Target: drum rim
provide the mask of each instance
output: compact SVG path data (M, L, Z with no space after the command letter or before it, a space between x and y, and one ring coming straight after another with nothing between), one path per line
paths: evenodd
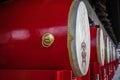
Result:
M75 76L79 77L80 76L84 76L86 73L87 75L87 73L89 66L88 64L88 66L85 73L82 73L79 67L78 66L79 65L77 61L79 60L75 59L77 60L72 60L76 58L77 58L77 54L75 55L73 55L71 46L72 42L71 44L72 40L74 40L74 37L76 39L73 34L72 35L70 31L73 25L74 27L76 24L76 16L73 14L77 14L77 11L79 6L81 2L83 2L85 6L87 13L87 17L88 15L88 13L86 3L82 0L79 1L73 1L72 5L71 5L69 14L68 19L68 32L67 37L68 35L67 40L68 54L69 54L70 62L73 72L75 75ZM90 52L89 54L89 62L90 60ZM76 47L76 45L74 42L74 47ZM73 18L74 15L74 20ZM89 23L89 20L88 21ZM89 30L90 32L90 29ZM77 64L77 67L76 65Z
M110 49L109 45L110 47L109 42L109 37L107 37L106 40L106 53L107 55L106 56L107 60L106 58L107 62L108 64L110 61L110 50L108 49Z
M105 45L104 39L103 35L104 37L102 28L97 28L97 40L96 38L97 42L96 40L97 48L97 55L98 61L101 67L102 66L104 65L105 57ZM102 33L103 40L104 48L103 52L104 52L103 54L101 54L100 47L100 37ZM102 58L102 56L103 56L103 57Z

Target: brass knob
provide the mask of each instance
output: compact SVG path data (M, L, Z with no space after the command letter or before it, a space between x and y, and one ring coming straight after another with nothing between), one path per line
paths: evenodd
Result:
M54 38L53 34L49 33L45 33L42 37L42 43L43 47L49 47L53 44L54 40Z

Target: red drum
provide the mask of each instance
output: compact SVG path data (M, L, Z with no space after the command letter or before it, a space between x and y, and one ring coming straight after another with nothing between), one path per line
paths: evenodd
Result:
M98 61L96 62L100 62L99 63L102 67L104 65L105 51L105 46L103 34L103 30L100 28L92 27L90 28L91 38L91 53L90 58L91 62Z
M21 0L16 1L18 0L12 2L0 4L0 35L0 68L3 69L34 69L61 70L65 69L66 70L70 70L72 69L76 77L77 76L82 76L86 74L88 70L90 57L90 34L88 16L86 6L84 2L85 1L80 0L76 1L69 0L63 1L65 0L33 0L27 1Z

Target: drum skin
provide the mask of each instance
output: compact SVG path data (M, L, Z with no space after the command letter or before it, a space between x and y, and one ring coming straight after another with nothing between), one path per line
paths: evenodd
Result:
M116 48L115 55L115 60L117 60L117 56L118 52Z
M100 46L102 43L101 43L100 39L101 35L100 37L100 30L102 29L98 28L97 28L93 26L90 27L91 43L91 49L90 62L97 62L101 65L99 66L103 66L104 64L104 51L105 51L104 47L103 47L102 51L100 48L102 47ZM103 44L103 46L104 44L103 42Z
M113 44L111 40L110 41L110 62L114 61L113 60Z
M109 37L106 36L105 39L105 63L109 63L110 61L110 48L109 41L110 41Z
M115 45L113 45L113 61L115 61L115 56L116 52Z
M71 66L75 66L71 64L75 62L74 61L70 63L71 58L69 54L68 43L68 17L70 9L71 6L73 1L71 0L62 1L60 0L51 0L53 1L47 0L32 0L28 1L20 0L16 0L8 3L4 3L0 4L0 11L3 13L0 13L0 69L29 69L56 70L72 70ZM49 35L50 41L52 41L51 45L47 45L49 40L47 38L46 44L44 43L45 35ZM87 73L81 74L83 73L77 73L74 75L78 76L82 76L86 74ZM89 60L88 58L88 62L89 64Z

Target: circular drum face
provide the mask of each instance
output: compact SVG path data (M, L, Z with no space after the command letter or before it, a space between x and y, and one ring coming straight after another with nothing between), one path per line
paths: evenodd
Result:
M89 23L87 10L84 2L82 1L75 1L72 6L70 12L69 18L69 22L68 29L69 27L68 34L68 47L70 59L70 61L73 71L76 76L82 76L86 75L86 74L88 70L90 57L90 34Z
M113 60L115 60L115 53L116 55L115 50L115 46L113 46Z
M112 42L110 41L109 45L110 43L110 60L111 62L113 58L112 53L113 51L112 46Z
M118 52L116 48L115 53L115 59L116 61L117 57Z
M109 38L107 37L106 50L106 52L107 56L106 54L107 62L108 64L110 61L110 49L109 45L110 47L109 42Z
M105 53L105 46L103 34L103 30L102 29L98 29L97 40L97 50L98 52L97 53L99 62L102 67L104 65Z

